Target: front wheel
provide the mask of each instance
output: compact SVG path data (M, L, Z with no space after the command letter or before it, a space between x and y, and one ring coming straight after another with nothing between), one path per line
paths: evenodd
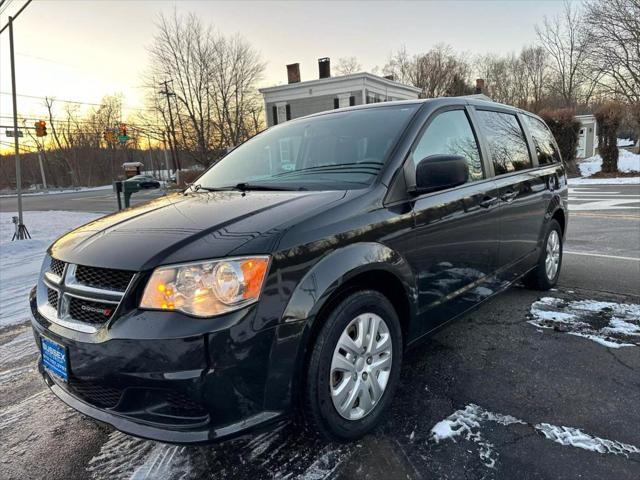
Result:
M365 290L350 294L331 311L318 335L311 354L305 388L304 417L313 432L331 440L356 440L373 429L381 422L384 413L389 407L398 381L402 357L402 334L397 313L387 298L377 291Z
M527 287L539 290L548 290L556 284L559 276L562 263L563 246L562 241L562 231L558 222L554 218L549 222L542 250L536 267L524 277L524 282Z

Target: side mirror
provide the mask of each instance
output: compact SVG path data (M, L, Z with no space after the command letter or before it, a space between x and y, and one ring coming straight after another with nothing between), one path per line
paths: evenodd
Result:
M417 194L435 191L453 187L466 183L469 177L468 170L468 166L465 157L458 155L439 154L429 156L423 159L417 164L416 171L416 185L412 192Z

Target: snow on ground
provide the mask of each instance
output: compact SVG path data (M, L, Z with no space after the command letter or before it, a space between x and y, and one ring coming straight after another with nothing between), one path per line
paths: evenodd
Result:
M482 428L489 423L494 423L504 426L517 425L523 425L541 434L547 439L559 444L605 454L623 455L627 457L631 454L640 454L640 447L590 435L577 428L553 425L546 423L532 424L509 415L490 412L475 404L469 404L463 409L456 411L445 419L437 423L431 430L430 440L437 444L447 440L457 441L461 439L475 443L478 447L478 453L481 460L487 468L494 468L499 456L493 443L486 439Z
M621 139L623 138L618 138L617 141L617 146L620 147L632 147L636 144L635 143L632 139L627 138Z
M621 172L638 172L640 175L640 154L634 154L626 150L619 149L618 170ZM602 159L600 155L596 155L580 162L579 167L581 175L584 178L589 177L602 170Z
M640 305L634 304L623 304L590 300L570 301L552 297L545 297L532 304L531 309L532 318L528 323L540 328L550 329L589 339L609 348L616 348L640 346Z
M46 249L57 238L68 231L80 225L89 222L101 215L93 213L69 212L59 211L33 212L24 212L24 222L30 233L31 239L11 242L14 231L12 220L13 213L0 212L0 327L22 323L29 319L28 293L36 283Z
M51 189L47 191L35 191L27 190L23 191L23 196L50 195L69 193L78 192L97 191L104 190L112 190L114 186L110 185L103 185L105 186L88 187L66 188L57 188ZM4 193L0 194L0 197L17 197L16 193L13 192L9 193Z

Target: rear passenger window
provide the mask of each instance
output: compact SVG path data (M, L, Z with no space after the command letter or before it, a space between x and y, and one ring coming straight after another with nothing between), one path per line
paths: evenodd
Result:
M483 180L484 176L477 143L465 111L461 110L453 110L439 114L430 124L420 139L413 153L413 159L415 167L423 159L431 155L442 154L460 155L466 158L469 171L469 181Z
M523 131L515 115L490 111L477 111L478 115L486 138L487 138L496 175L504 174L533 167L532 162Z
M560 161L560 156L555 143L553 136L545 124L541 121L533 117L525 116L527 125L533 138L539 164L542 165L554 163Z

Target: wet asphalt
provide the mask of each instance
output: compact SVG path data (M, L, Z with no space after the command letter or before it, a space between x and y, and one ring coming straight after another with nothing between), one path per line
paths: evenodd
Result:
M26 325L0 331L0 479L45 478L49 479L208 478L260 479L265 478L426 479L640 479L640 346L610 348L564 331L538 328L531 324L531 305L542 297L640 304L640 261L640 229L640 209L599 209L581 210L570 221L565 258L558 290L538 293L516 285L475 310L450 323L405 356L399 388L387 421L372 434L353 444L328 444L306 436L296 424L284 423L272 430L211 447L185 447L160 444L132 438L75 413L46 391L33 366L38 356ZM460 428L461 435L436 442L430 431L436 424L471 405L494 414L515 416L519 423L505 424L477 419ZM548 439L536 425L549 424L562 433ZM614 445L603 453L578 447L594 446L594 438L599 445ZM633 449L625 452L615 449L623 444Z

